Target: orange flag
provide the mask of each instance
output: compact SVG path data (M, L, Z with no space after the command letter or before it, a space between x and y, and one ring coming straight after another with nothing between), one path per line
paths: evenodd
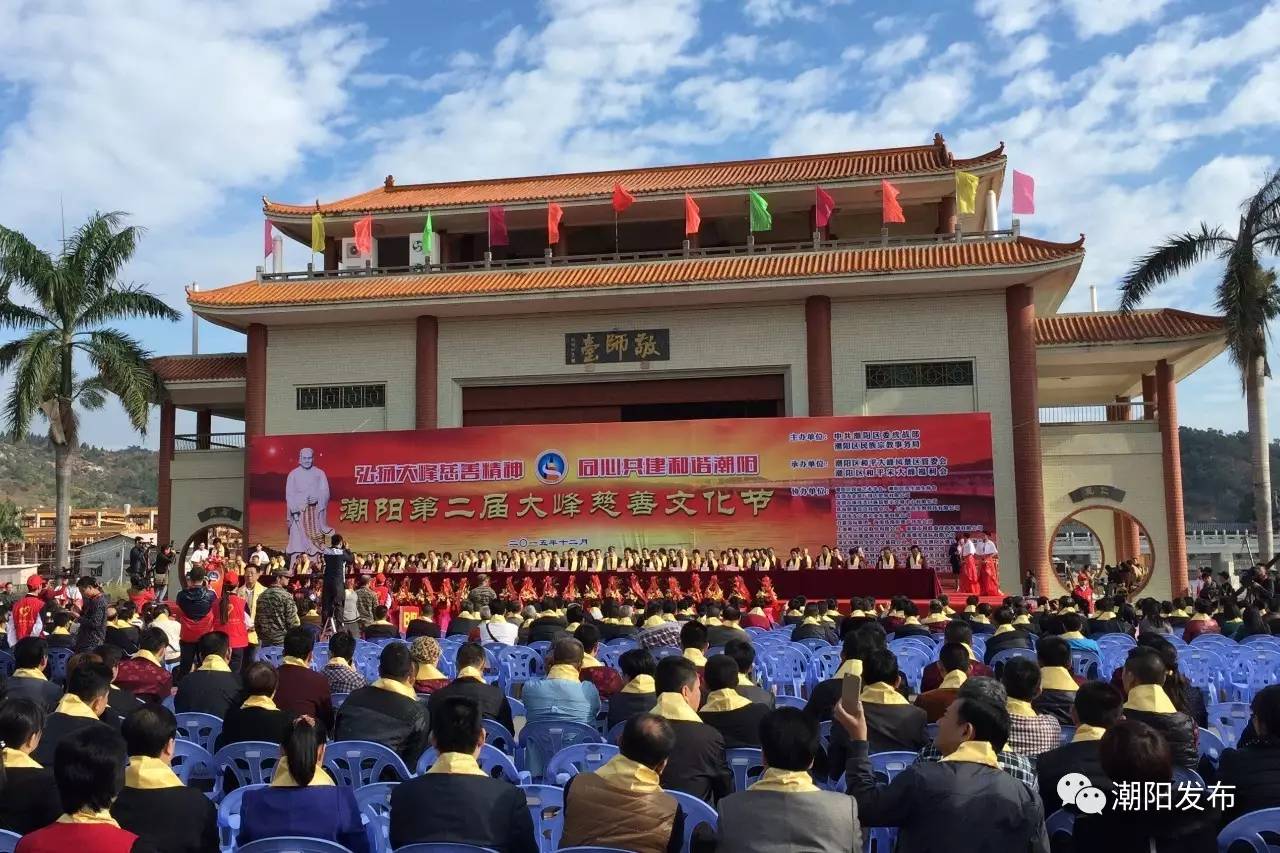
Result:
M612 194L612 206L615 213L622 213L634 203L635 199L633 194L631 193L619 183L615 183Z
M560 232L559 228L563 215L563 210L561 206L554 202L549 202L547 210L547 221L548 245L555 245L559 243L560 239Z
M355 245L358 253L362 256L367 256L371 255L372 249L372 215L367 215L354 223L354 231Z
M882 223L905 223L906 221L904 213L898 199L900 192L895 186L888 181L882 179L881 183L882 205Z
M685 194L684 198L685 212L685 235L696 235L700 229L701 220L699 207L689 194Z

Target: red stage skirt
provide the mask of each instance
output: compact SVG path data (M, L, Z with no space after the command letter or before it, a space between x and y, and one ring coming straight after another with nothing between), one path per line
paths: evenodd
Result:
M979 559L978 564L980 595L987 596L997 596L1001 595L999 583L999 569L998 556L985 556Z
M973 555L962 557L958 591L963 595L979 595L981 588L977 561Z

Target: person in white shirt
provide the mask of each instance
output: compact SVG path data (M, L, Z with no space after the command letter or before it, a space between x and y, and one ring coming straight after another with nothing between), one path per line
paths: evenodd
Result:
M194 545L185 562L186 573L189 573L192 567L196 565L202 565L209 558L209 550L204 542L199 542Z
M485 620L478 626L481 644L492 642L500 643L504 645L515 645L518 637L519 626L516 622L507 620L502 611L504 606L498 601L493 601L492 606L492 611L487 607L481 608L481 617Z
M257 544L250 557L251 560L256 559L259 565L266 565L269 561L269 556L261 544Z

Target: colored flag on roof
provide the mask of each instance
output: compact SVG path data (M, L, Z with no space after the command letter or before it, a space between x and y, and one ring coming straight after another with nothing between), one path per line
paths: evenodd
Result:
M633 195L619 183L614 184L612 198L612 206L615 213L622 213L634 203L635 199Z
M547 210L547 221L548 245L557 245L560 241L560 223L563 217L563 210L561 206L554 202L549 202Z
M432 251L434 235L432 212L428 212L424 225L422 235L422 250L427 264L432 263L433 252Z
M684 197L685 217L685 235L695 235L699 232L701 223L700 210L697 204L687 192Z
M355 245L358 253L362 256L372 256L372 215L367 215L354 223L354 231Z
M749 231L754 232L771 230L772 224L772 217L767 200L759 193L753 190L749 190Z
M1013 169L1013 184L1012 213L1017 214L1024 214L1031 215L1035 213L1035 205L1034 201L1035 183L1032 176Z
M490 247L497 246L505 246L509 244L507 225L505 218L505 207L495 205L488 208L488 221L489 243Z
M272 255L273 251L272 226L269 220L264 220L264 258Z
M323 254L325 250L325 229L323 216L319 212L315 212L311 219L311 251Z
M898 200L900 192L891 182L882 179L881 183L882 205L882 223L905 223L906 219L902 208Z
M815 187L815 225L818 229L827 227L834 212L835 208L835 203L833 197L820 187Z
M955 173L957 208L957 213L972 214L976 212L976 200L979 181L978 176L957 169Z

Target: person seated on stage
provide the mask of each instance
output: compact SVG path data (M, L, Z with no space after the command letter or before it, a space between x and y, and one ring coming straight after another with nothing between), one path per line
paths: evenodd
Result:
M707 627L696 620L690 620L682 625L680 632L680 644L682 648L682 656L686 659L690 660L701 673L706 663L705 653L709 646L707 639Z
M1132 627L1114 612L1116 604L1115 599L1108 597L1104 597L1097 602L1097 610L1091 617L1089 621L1090 635L1095 638L1106 634L1115 633L1133 634Z
M52 823L62 814L52 769L43 767L30 756L40 742L47 715L43 704L23 696L11 696L0 703L0 740L3 744L3 771L0 775L0 829L24 835Z
M944 605L942 601L938 599L934 599L929 602L929 611L928 615L921 619L921 624L927 627L931 634L939 634L943 633L950 622L950 618L944 611Z
M666 767L661 774L661 784L664 789L680 791L699 798L713 805L733 790L733 777L727 765L723 738L717 730L703 722L695 709L701 705L701 694L697 669L688 659L671 656L660 661L656 669L655 686L659 696L652 712L670 722L676 735L676 743Z
M304 627L289 629L283 643L284 658L277 672L278 681L274 701L279 708L299 716L308 715L315 717L329 730L333 721L333 710L329 682L324 674L312 670L310 666L314 644L313 634Z
M440 755L427 772L395 786L390 799L389 843L392 850L419 843L467 844L512 853L538 853L539 846L524 790L505 781L489 777L476 761L486 737L480 710L475 701L462 697L451 697L439 703L433 716L432 744Z
M993 675L992 670L977 657L972 651L972 627L964 620L956 619L949 624L944 632L944 641L960 643L969 652L970 664L967 674L970 679L981 676L988 677ZM921 683L921 692L938 688L945 676L945 671L938 661L925 666Z
M818 683L811 692L804 709L814 716L820 723L831 719L832 707L841 695L843 678L848 675L862 676L863 672L863 658L871 652L885 648L884 631L877 625L873 628L864 627L846 634L841 645L841 664L833 676Z
M434 621L434 608L428 604L422 604L418 616L411 620L406 627L405 640L411 640L424 635L438 640L440 636L440 626Z
M524 684L522 698L526 707L526 721L571 721L593 726L601 706L599 693L593 683L581 681L580 673L585 655L581 642L572 638L563 638L555 642L552 648L551 665L545 678L529 681Z
M364 628L364 639L370 640L396 639L400 637L399 630L387 619L389 611L386 606L378 605L373 612L373 621Z
M596 771L580 773L570 778L564 789L564 828L560 843L562 847L590 846L649 853L679 853L683 848L685 814L674 798L660 788L660 776L677 741L671 724L659 717L644 712L629 719L619 740L619 753Z
M1051 814L1063 806L1057 794L1057 786L1062 777L1070 773L1081 773L1089 779L1091 785L1105 792L1110 791L1111 783L1100 765L1099 742L1106 731L1121 719L1123 700L1119 692L1108 684L1094 681L1085 683L1074 695L1074 703L1071 710L1071 724L1077 727L1071 742L1042 754L1037 758L1036 768L1039 790L1047 814Z
M356 639L349 633L341 631L334 634L329 641L330 658L321 673L328 680L331 698L333 694L348 694L367 685L366 679L353 665L353 658L356 647Z
M17 667L9 678L3 682L4 696L8 698L23 697L31 699L49 713L56 708L63 692L58 685L48 680L45 671L48 661L48 643L43 637L29 636L18 640L12 651Z
M857 818L862 827L898 826L897 849L903 853L940 849L940 839L963 839L956 849L992 851L1049 851L1043 808L1033 788L1001 769L1001 756L1008 735L1009 721L1007 708L968 689L950 705L939 725L936 747L943 757L941 761L920 759L899 773L887 786L878 781L870 760L868 704L848 710L838 703L835 708L836 729L842 732L850 746L845 775L847 792L857 801Z
M753 602L752 608L742 616L740 625L743 629L750 628L772 629L775 623L765 608L769 606L766 598L758 595Z
M922 624L919 617L919 609L915 602L908 599L902 603L903 622L894 632L896 638L914 636L931 637L933 633L931 628Z
M719 731L727 748L759 748L759 725L772 708L769 704L753 702L737 691L738 665L734 659L725 654L712 656L708 661L704 672L708 692L698 713L702 721Z
M414 639L410 647L410 656L414 665L413 689L418 694L429 694L448 685L451 680L437 668L442 654L441 647L435 639L427 637L419 637Z
M833 644L837 641L833 627L828 623L822 622L820 607L816 604L807 604L804 608L802 621L792 631L792 642L799 642L805 639L817 638Z
M73 669L69 665L65 693L53 713L48 716L40 743L32 753L32 758L43 767L53 766L57 744L74 733L86 728L112 728L100 719L107 712L112 675L112 670L99 661L83 661Z
M1004 663L1001 679L1008 697L1007 704L1010 720L1007 749L1032 758L1055 748L1061 744L1061 725L1053 715L1037 713L1031 702L1040 694L1041 678L1039 665L1034 661L1023 658L1014 658Z
M732 639L724 646L724 653L734 660L738 668L737 691L752 702L764 704L771 708L776 705L776 698L773 692L756 684L751 678L756 657L755 649L749 640Z
M807 603L807 599L803 596L795 596L788 601L783 620L783 625L799 625L805 617L803 612ZM816 608L814 614L816 617Z
M265 662L256 661L246 667L242 675L245 698L239 707L232 707L225 715L222 729L215 742L215 751L229 744L250 741L262 741L281 744L289 730L294 714L277 707L273 699L278 682L276 670Z
M430 694L428 705L429 717L434 721L441 703L450 698L467 698L476 703L484 717L499 722L510 732L515 732L511 708L507 698L498 684L487 684L484 677L487 666L487 659L483 647L476 643L467 643L460 646L455 659L458 675L449 685L438 688Z
M918 694L914 704L926 711L928 723L934 723L941 719L968 677L967 672L970 663L968 652L961 643L944 643L940 650L938 662L945 668L946 674L938 688Z
M111 808L111 815L122 827L163 851L215 851L218 847L217 808L200 789L186 786L170 767L174 755L177 726L174 714L160 704L147 704L133 711L123 721L121 729L129 758L123 789Z
M902 680L894 653L885 649L867 652L863 660L863 687L861 697L869 732L868 739L871 753L894 751L918 751L929 742L925 728L929 719L925 710L910 703L900 691ZM848 738L841 728L833 725L828 752L828 767L834 779L845 765L849 747ZM838 698L832 710L834 716Z
M897 569L899 561L897 557L889 546L884 546L878 557L875 568L878 570L888 570Z
M303 836L333 842L354 853L371 853L353 787L335 784L322 765L327 737L324 725L308 715L294 720L281 747L281 755L269 786L246 792L240 808L241 821L236 840L240 847L264 838L293 837Z
M610 700L608 710L608 724L611 728L635 715L652 709L656 701L654 678L656 662L651 654L645 649L632 649L622 654L618 662L625 682L619 692L615 693Z
M623 687L622 677L618 671L601 663L595 656L599 651L600 629L593 623L582 623L576 629L573 637L582 644L584 651L583 663L580 672L580 679L594 684L602 700L608 700Z
M741 613L738 607L731 604L722 609L721 624L709 626L707 634L709 646L723 646L732 640L749 640L749 636L740 625Z
M527 643L542 641L552 642L568 633L568 621L558 612L556 600L546 596L542 601L540 610L536 618L527 627Z
M1071 668L1071 650L1066 641L1056 636L1047 636L1037 644L1036 650L1041 672L1041 693L1031 702L1037 713L1052 715L1063 725L1074 725L1071 714L1079 686L1084 681L1073 675Z
M1032 638L1023 627L1014 625L1015 615L1010 607L1000 607L993 615L994 631L987 639L985 649L985 662L989 664L998 653L1010 649L1033 649Z
M803 850L815 853L849 853L862 850L857 803L845 794L821 790L813 783L810 772L819 751L819 727L812 717L795 708L781 708L768 714L761 724L759 732L765 769L760 779L745 790L733 794L719 803L719 850L764 853L786 850Z
M1126 695L1124 717L1142 722L1157 730L1168 742L1176 765L1194 769L1198 763L1196 720L1176 707L1165 688L1166 683L1180 677L1170 672L1157 649L1147 646L1139 646L1131 650L1123 668L1122 681ZM1175 682L1169 686L1176 690L1181 686Z

